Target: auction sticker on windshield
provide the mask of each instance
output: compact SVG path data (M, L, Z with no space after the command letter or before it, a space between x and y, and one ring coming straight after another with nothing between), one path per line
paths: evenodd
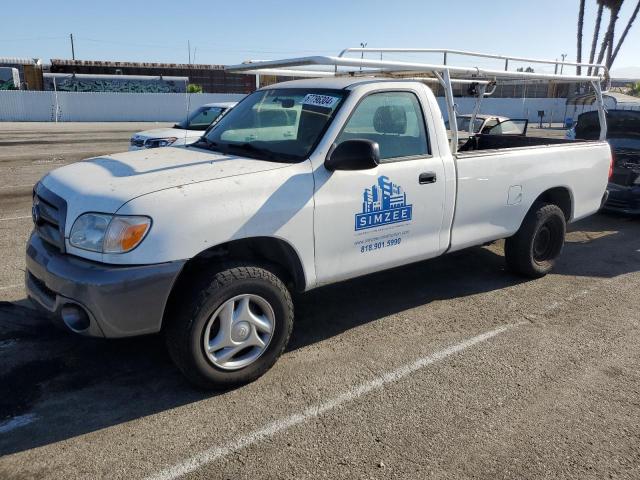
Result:
M337 102L341 98L327 95L313 94L307 94L304 98L302 102L303 105L309 105L330 108L332 108Z

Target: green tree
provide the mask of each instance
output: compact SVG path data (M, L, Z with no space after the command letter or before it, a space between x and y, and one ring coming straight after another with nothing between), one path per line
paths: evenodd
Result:
M187 93L203 93L203 89L201 85L193 84L188 84L187 89Z
M637 82L637 83L630 85L629 84L629 89L628 93L633 96L640 97L640 82Z

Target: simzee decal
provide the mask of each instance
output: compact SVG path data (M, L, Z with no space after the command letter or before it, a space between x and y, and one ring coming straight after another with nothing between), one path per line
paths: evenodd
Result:
M387 176L380 176L378 179L378 184L364 190L363 197L362 212L355 215L355 231L391 224L410 221L412 217L412 205L407 203L406 194L399 185L393 184Z

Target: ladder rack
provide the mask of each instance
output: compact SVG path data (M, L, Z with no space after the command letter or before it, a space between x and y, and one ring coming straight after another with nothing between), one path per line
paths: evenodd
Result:
M337 56L310 56L276 60L250 61L241 64L224 67L227 72L261 75L265 74L298 77L369 76L426 81L436 81L444 88L451 131L451 150L456 153L458 145L458 139L456 106L453 95L452 85L458 83L478 83L478 100L472 116L478 115L481 98L489 95L494 91L486 89L501 81L572 83L589 83L594 89L601 127L600 140L606 139L606 118L602 93L608 89L609 73L605 65L588 63L566 62L499 55L448 49L410 48L346 48ZM443 54L443 64L364 58L364 53ZM463 57L467 60L482 58L505 61L505 70L449 64L452 55ZM509 62L523 62L554 66L556 73L545 73L508 70ZM576 67L577 72L573 74L557 73L558 66ZM354 58L348 54L360 53L362 58ZM583 68L587 69L587 74L577 74Z

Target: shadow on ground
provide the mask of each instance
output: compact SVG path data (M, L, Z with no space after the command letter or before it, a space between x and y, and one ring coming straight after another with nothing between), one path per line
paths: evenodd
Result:
M118 340L103 340L83 338L58 330L23 302L12 303L4 302L0 305L0 381L3 393L0 397L0 456L17 452L73 437L200 400L213 395L192 389L171 363L160 336ZM296 301L297 321L289 349L294 350L340 334L348 330L389 315L432 302L499 290L525 281L505 271L500 248L471 248L440 258L318 289L298 297ZM562 258L555 271L555 275L612 277L640 269L640 222L625 217L597 216L573 227ZM2 433L2 424L24 415L36 415L35 423Z

